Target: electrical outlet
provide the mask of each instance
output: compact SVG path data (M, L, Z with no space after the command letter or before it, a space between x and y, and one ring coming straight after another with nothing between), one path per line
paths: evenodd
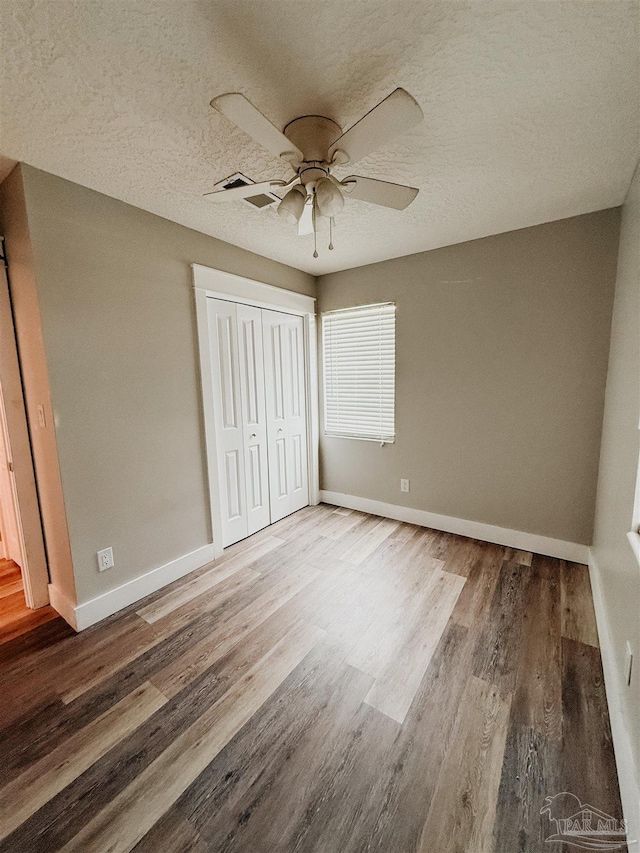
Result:
M626 647L626 653L625 670L626 682L627 686L630 686L631 682L633 663L633 654L630 642L627 640Z
M112 546L97 552L98 567L99 571L103 571L110 568L114 566L114 562L113 551Z
M400 491L405 493L409 493L410 489L410 480L408 479L401 479L400 482Z

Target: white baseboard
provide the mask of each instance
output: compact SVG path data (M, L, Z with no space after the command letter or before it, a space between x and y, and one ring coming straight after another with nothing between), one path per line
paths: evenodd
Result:
M614 647L611 637L610 624L602 590L602 577L594 555L591 549L588 563L599 638L606 693L624 817L627 824L630 851L640 849L640 845L636 846L640 836L640 783L638 777L639 768L634 767L631 740L626 724L622 700L624 687L619 668L616 664Z
M380 501L322 490L320 499L326 503L393 519L510 547L519 550L532 552L584 564L588 562L589 546L482 523L437 514L422 510L385 503Z
M114 589L81 604L72 604L54 585L49 585L50 600L53 607L76 631L80 631L94 624L145 597L200 567L214 560L216 556L213 542L129 581Z
M70 601L55 585L50 583L48 586L50 605L74 630L78 630L75 610L76 608L75 604Z

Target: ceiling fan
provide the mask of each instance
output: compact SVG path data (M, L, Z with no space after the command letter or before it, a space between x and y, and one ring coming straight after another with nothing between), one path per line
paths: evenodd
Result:
M278 212L286 221L298 225L298 235L314 234L314 258L317 258L317 220L321 217L329 218L330 230L329 249L333 249L332 236L333 217L343 209L345 196L400 210L406 208L418 194L417 188L355 175L339 180L331 173L334 167L356 162L394 137L419 123L424 117L421 108L412 96L402 88L397 88L344 133L336 122L324 116L305 116L292 120L281 132L241 93L224 94L212 99L211 105L273 155L289 163L295 174L289 181L277 179L215 191L204 195L215 202L233 201L284 189L288 191L278 205Z

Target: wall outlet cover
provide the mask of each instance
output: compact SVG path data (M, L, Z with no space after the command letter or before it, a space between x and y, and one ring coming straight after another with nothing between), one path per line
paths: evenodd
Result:
M410 480L408 479L401 479L400 482L400 488L401 492L408 493L410 490Z
M97 552L98 567L99 571L103 571L110 568L114 566L114 562L113 551L112 546Z

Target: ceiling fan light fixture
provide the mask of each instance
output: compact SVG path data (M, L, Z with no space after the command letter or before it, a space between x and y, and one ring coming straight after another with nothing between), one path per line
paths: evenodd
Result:
M327 178L321 178L316 185L315 194L319 215L330 218L340 213L344 205L344 198L341 191L331 179Z
M291 224L296 224L299 220L303 213L306 201L306 189L300 185L296 185L286 194L278 206L277 212L283 219Z

